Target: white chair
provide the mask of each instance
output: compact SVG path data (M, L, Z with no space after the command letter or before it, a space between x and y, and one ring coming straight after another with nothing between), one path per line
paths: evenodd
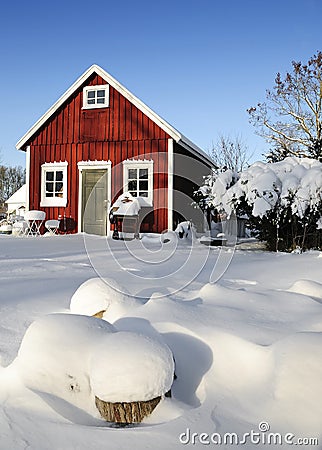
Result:
M18 222L14 222L12 226L12 235L15 236L22 236L26 235L29 226L27 222L25 221L16 221Z
M44 221L46 217L46 213L44 211L36 210L31 210L25 213L25 220L26 220L28 224L28 228L26 234L28 236L38 236L41 234L40 231L41 226Z
M52 220L47 220L45 223L45 227L50 235L56 235L59 227L59 221L54 219L50 219Z

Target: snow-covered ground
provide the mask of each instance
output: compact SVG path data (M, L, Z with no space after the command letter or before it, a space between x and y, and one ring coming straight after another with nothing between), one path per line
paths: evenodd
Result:
M146 236L140 241L123 242L91 236L75 235L33 238L17 238L0 235L0 275L1 283L0 350L2 367L0 371L0 449L64 450L81 449L167 449L216 447L221 448L265 448L269 439L284 440L272 448L286 448L304 441L308 449L322 448L322 254L314 251L302 254L273 254L254 249L210 248L197 243L192 245L171 241L163 244L158 236ZM114 325L105 329L114 333L111 342L123 342L134 355L134 351L128 340L130 333L139 333L167 345L174 353L176 378L172 387L172 398L163 398L150 417L138 425L118 428L103 421L93 405L91 396L76 388L68 395L58 395L63 389L55 372L63 369L56 358L56 369L51 371L45 362L46 384L36 371L44 360L49 360L54 347L50 339L52 329L65 365L83 364L91 338L82 343L65 317L72 312L79 314L92 313L90 302L106 310L103 318ZM42 362L27 337L19 352L26 331L34 321L38 321L38 346L44 354ZM52 320L43 316L53 313L64 313L58 329L52 326ZM103 353L101 343L97 341L96 358ZM105 359L101 364L109 377L110 369ZM125 352L118 354L120 360L127 358ZM88 332L91 337L99 338L99 334ZM125 369L133 363L124 360ZM116 361L112 345L112 362ZM26 376L26 365L32 378ZM99 277L107 283L104 288ZM79 322L79 316L72 316Z

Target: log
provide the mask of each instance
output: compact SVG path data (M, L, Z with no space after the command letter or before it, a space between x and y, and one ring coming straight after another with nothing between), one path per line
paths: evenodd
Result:
M112 422L120 424L124 424L139 423L143 420L143 418L151 414L160 401L161 399L161 395L151 400L147 401L129 402L131 403L123 402L119 402L114 403L102 401L102 400L95 396L95 403L102 417L108 422Z

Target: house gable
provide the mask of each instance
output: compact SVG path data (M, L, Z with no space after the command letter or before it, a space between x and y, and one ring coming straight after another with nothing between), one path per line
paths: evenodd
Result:
M83 108L83 99L84 95L83 90L92 87L106 85L106 81L94 72L86 81L85 84L81 86L54 112L50 115L44 123L34 132L26 143L29 145L56 145L77 143L133 141L155 139L169 139L169 135L134 105L117 90L113 87L109 85L109 103L107 107L99 108Z
M122 114L122 110L126 115L124 123L129 123L131 119L138 124L138 134L142 139L155 137L155 130L151 130L151 123L147 128L147 124L143 122L143 117L147 117L157 127L164 132L162 137L168 136L176 142L181 144L187 151L198 156L204 160L207 165L212 165L211 159L204 152L152 110L109 74L97 65L93 65L88 69L26 133L16 144L16 148L20 150L25 150L30 143L55 116L57 120L51 132L56 144L62 143L68 134L70 142L81 142L82 139L76 140L77 133L83 134L83 138L90 137L88 130L92 129L93 113L98 111L103 114L107 114L106 109L83 110L85 119L84 130L78 130L78 122L69 120L64 122L63 117L63 111L67 106L68 110L68 119L75 109L82 110L82 91L84 86L90 85L109 84L111 91L115 93L115 99L119 94L119 112L114 111L114 117L109 122L109 133L112 129L116 136L109 140L119 140L126 139L128 130L121 129L117 130L117 123L120 122L117 114ZM103 119L98 126L101 127L106 127L106 123ZM113 108L113 98L110 98L110 109ZM97 132L102 136L103 130L101 129ZM143 129L143 135L140 130L140 125ZM70 124L74 124L72 130ZM67 129L63 129L64 124ZM135 140L131 135L131 140Z

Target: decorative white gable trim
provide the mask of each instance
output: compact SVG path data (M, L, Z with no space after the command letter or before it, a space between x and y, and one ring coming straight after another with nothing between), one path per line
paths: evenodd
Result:
M139 158L132 158L124 160L123 161L123 165L124 163L129 164L134 164L132 165L143 163L152 163L153 165L153 159L147 159L141 158L137 157Z
M57 162L55 161L53 162L46 162L42 164L42 167L54 167L58 168L61 167L63 168L68 166L68 162L66 161L61 161Z
M110 169L112 162L110 161L106 161L102 160L102 161L93 160L89 160L87 161L79 161L77 164L78 168L80 171L86 169Z

